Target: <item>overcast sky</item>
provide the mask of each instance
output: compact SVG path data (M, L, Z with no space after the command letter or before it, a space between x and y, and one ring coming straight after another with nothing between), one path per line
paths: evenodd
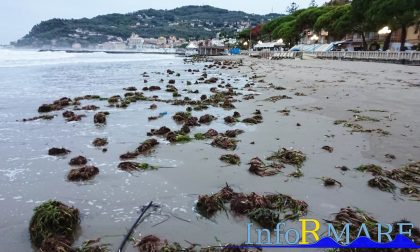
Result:
M284 13L286 8L293 0L200 0L117 0L0 0L0 44L7 44L11 41L15 41L28 33L32 26L42 21L54 18L72 18L93 17L100 14L117 13L127 13L142 9L154 8L157 9L170 9L186 5L210 5L231 10L241 10L249 13L266 14L273 11L277 13ZM310 0L294 0L300 7L308 7ZM325 0L317 0L319 5L325 2Z

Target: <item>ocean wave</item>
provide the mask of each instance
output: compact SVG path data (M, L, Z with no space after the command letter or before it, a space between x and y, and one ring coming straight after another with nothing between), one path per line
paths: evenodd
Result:
M32 50L20 50L0 49L0 68L26 67L64 64L87 63L95 63L118 62L146 61L160 59L170 59L176 57L173 55L142 54L108 54L103 52L83 53L69 53L62 51L41 51L43 52Z

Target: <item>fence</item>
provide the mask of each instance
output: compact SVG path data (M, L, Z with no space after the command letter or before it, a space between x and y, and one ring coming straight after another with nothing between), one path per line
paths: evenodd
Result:
M334 51L329 52L314 52L307 55L313 55L317 58L324 59L351 60L371 61L399 63L420 65L420 52L390 52L368 51L358 51L350 52Z
M254 51L250 53L250 56L253 57L257 57L267 59L277 60L280 59L289 59L302 58L303 52L291 51L286 51L280 52L274 51L265 50L261 51Z

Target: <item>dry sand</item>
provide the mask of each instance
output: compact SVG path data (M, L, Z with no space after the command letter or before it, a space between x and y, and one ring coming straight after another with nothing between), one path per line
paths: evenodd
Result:
M350 119L355 113L348 110L359 110L363 114L380 120L380 122L359 123L368 128L380 128L390 132L391 136L381 137L376 134L365 134L371 149L362 153L365 157L374 159L380 162L390 162L389 167L402 165L412 161L417 161L420 157L420 93L420 67L414 66L366 62L337 61L325 60L294 60L272 61L244 57L245 69L251 69L253 75L257 75L257 81L262 79L266 83L271 83L285 87L290 91L302 92L315 100L297 108L310 110L315 113L337 119ZM394 161L385 158L385 154L393 154L398 158ZM314 109L315 106L322 109ZM266 93L262 95L270 95Z

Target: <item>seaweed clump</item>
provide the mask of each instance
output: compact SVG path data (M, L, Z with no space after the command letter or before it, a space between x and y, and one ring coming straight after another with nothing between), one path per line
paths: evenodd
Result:
M412 186L407 186L400 189L401 194L409 196L412 200L419 201L420 201L420 189L418 187Z
M225 154L227 155L222 155L220 158L220 160L229 164L234 165L239 165L241 161L240 162L240 157L238 155L234 154Z
M196 209L199 214L207 218L210 218L220 210L224 209L224 204L229 202L232 198L234 194L234 192L232 188L228 185L227 185L223 188L217 193L210 195L200 195L196 204Z
M321 177L323 178L319 178L322 180L325 187L331 187L336 185L340 185L338 186L342 187L342 183L332 178L326 177Z
M336 229L342 230L347 224L351 224L350 227L350 240L353 240L357 238L359 229L362 224L365 224L371 235L375 237L374 233L378 234L377 233L377 229L376 225L378 222L372 217L362 210L348 207L340 209L339 213L336 214L334 220L327 220L327 222L332 224Z
M293 165L299 168L302 167L303 164L306 160L306 155L300 151L294 150L289 150L285 148L282 148L282 149L276 152L271 156L266 159L270 160L274 160L279 161L285 164Z
M108 144L108 140L105 138L97 138L95 139L94 139L93 143L92 141L93 146L98 147L102 147L107 145Z
M367 164L369 165L361 165L355 169L361 172L368 172L372 174L374 176L383 175L384 173L383 169L380 166L372 164Z
M197 211L204 217L209 218L219 211L225 209L225 203L230 203L230 210L237 215L247 215L252 220L266 228L274 228L276 224L282 220L294 220L306 214L308 209L308 205L304 201L296 200L287 195L277 194L259 195L255 193L247 194L234 192L228 185L217 193L212 195L200 195L196 206Z
M155 147L155 146L159 144L159 143L156 139L152 138L143 142L137 149L137 153L142 154L152 151L150 150Z
M378 221L373 217L361 210L356 208L347 207L340 209L339 213L335 214L335 218L332 220L327 220L327 222L333 225L336 230L343 230L349 223L349 242L354 241L359 235L359 231L363 223L369 232L370 237L378 237ZM406 220L400 220L392 223L392 228L390 234L392 241L399 234L400 228L399 223L411 223ZM411 236L408 238L412 240L416 243L420 243L420 230L416 227L410 227L411 231ZM372 251L372 249L366 248L368 249L359 248L351 251L368 252ZM393 249L386 249L382 250L377 250L386 252L390 251L396 251ZM407 231L408 227L401 227L403 232ZM344 243L347 241L340 240L339 243ZM412 251L410 250L400 250L403 251ZM340 238L344 239L345 237Z
M68 247L74 242L74 235L80 221L79 213L78 209L66 205L58 201L47 201L34 209L34 214L31 218L29 228L30 238L33 244L38 248L46 246L46 243L51 243L56 240L55 244Z
M199 123L207 124L211 122L217 118L215 117L214 116L209 114L206 114L202 116L199 119Z
M67 179L70 181L86 181L91 179L97 175L98 173L99 175L99 170L97 167L93 166L86 166L79 168L70 170L70 171L67 176Z
M100 238L93 240L84 241L80 248L75 249L75 252L108 252L110 251L109 246L109 244L101 244L100 242Z
M73 158L72 158L69 163L70 165L75 166L79 165L83 165L87 164L87 160L88 161L84 156L78 156Z
M48 154L49 155L54 156L65 155L70 153L71 151L64 148L54 148L56 147L49 149Z
M221 137L216 137L211 144L213 146L220 147L218 148L226 149L235 150L237 146L237 140L232 139L232 138L227 137L223 137L219 136Z
M368 184L370 187L377 188L382 191L389 192L393 193L394 192L396 188L395 184L394 184L389 180L380 176L378 176L368 181Z
M118 168L124 171L130 172L139 171L153 170L157 170L158 168L154 166L147 163L128 162L123 162L118 165Z
M107 119L107 115L110 113L104 112L99 112L94 115L94 123L97 124L106 124Z
M392 170L387 172L386 175L389 178L400 182L406 184L414 183L415 184L420 184L420 162L415 162L417 163L411 163L404 166L400 168Z
M159 144L159 143L156 139L152 138L145 141L133 152L128 152L124 154L120 155L120 159L132 159L137 157L140 155L150 153L155 146Z
M277 163L268 164L268 165L263 162L260 158L256 157L251 160L249 164L250 164L249 172L251 172L251 173L262 177L267 176L273 176L281 172L281 169L284 168L284 165Z

